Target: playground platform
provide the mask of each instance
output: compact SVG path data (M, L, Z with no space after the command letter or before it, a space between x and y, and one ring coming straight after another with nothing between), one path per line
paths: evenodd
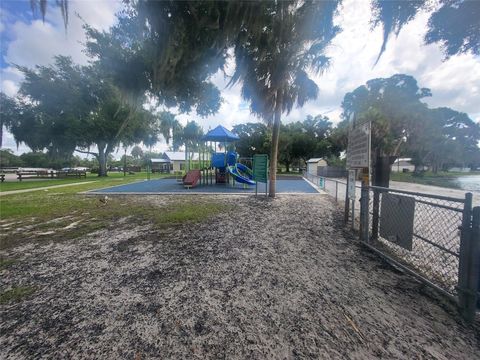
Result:
M123 185L89 191L89 194L183 194L197 194L201 193L220 194L255 194L255 186L244 186L236 182L235 186L228 184L198 185L191 189L187 189L180 183L173 179L156 179L154 180L146 180ZM302 178L293 180L277 180L276 189L277 193L294 194L313 194L321 192ZM258 183L258 195L265 194L266 185L263 183Z

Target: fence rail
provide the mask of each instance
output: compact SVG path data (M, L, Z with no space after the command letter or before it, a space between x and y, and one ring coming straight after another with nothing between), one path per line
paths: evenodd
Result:
M403 263L412 268L450 294L457 295L457 282L459 267L461 228L465 203L465 199L459 199L415 193L410 193L398 190L373 187L369 187L369 212L372 216L369 222L370 235L369 244L389 255L399 259ZM395 242L407 230L410 242L407 248ZM408 200L411 204L410 208L401 205L402 200ZM387 199L392 199L396 206L389 207L386 203ZM384 229L388 226L381 226L389 221L390 229Z
M351 228L355 230L359 230L360 214L357 210L359 209L357 204L360 199L360 192L361 186L356 186L357 191L357 196L355 200L347 199L347 179L330 178L305 172L302 176L336 199L335 201L344 206L344 220L345 224L350 224Z
M457 303L464 318L470 321L474 320L476 308L480 308L480 207L472 208L472 193L466 193L464 199L374 186L363 186L353 201L347 198L347 181L328 178L305 173L304 177L335 198L338 203L344 204L345 216L345 225L350 224L354 230L358 230L363 244L385 259L400 267L426 284L437 290ZM360 200L360 211L355 212L355 203Z
M329 178L322 176L316 175L306 172L302 176L317 186L321 189L334 197L337 202L343 202L345 199L346 190L347 184L346 180L342 180Z
M469 321L474 321L479 291L480 253L480 238L478 228L480 213L480 207L472 209L472 193L466 193L463 199L371 186L363 186L361 192L361 215L360 230L362 242L382 256L394 262L425 283L438 290L457 303L464 318Z

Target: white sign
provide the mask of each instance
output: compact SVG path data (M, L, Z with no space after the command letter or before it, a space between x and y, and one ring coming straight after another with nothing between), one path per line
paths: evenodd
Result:
M371 122L368 122L357 126L349 131L348 143L347 150L347 168L369 168L370 148L370 144Z
M356 193L356 170L349 170L348 175L348 198L352 200L355 200L356 196L355 191Z

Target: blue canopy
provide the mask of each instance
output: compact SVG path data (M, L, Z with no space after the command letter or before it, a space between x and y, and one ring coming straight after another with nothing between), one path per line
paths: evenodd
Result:
M204 141L231 142L238 140L239 140L239 136L226 129L226 128L220 125L217 126L217 127L212 130L209 131L203 138Z

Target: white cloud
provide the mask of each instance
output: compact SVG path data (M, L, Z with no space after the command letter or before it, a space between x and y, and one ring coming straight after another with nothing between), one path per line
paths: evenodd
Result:
M8 63L31 67L35 65L45 65L50 63L55 55L71 56L76 63L86 64L88 59L83 52L83 45L85 37L82 18L88 24L98 29L106 29L115 23L115 12L119 10L122 5L120 1L97 1L93 2L85 1L70 1L69 6L69 22L67 31L65 31L59 7L49 7L45 23L41 20L37 20L27 23L20 19L9 25L9 29L13 34L14 40L8 44L8 50L5 58Z
M1 87L2 85L2 91L8 96L13 96L17 93L18 89L18 84L11 80L2 80Z

